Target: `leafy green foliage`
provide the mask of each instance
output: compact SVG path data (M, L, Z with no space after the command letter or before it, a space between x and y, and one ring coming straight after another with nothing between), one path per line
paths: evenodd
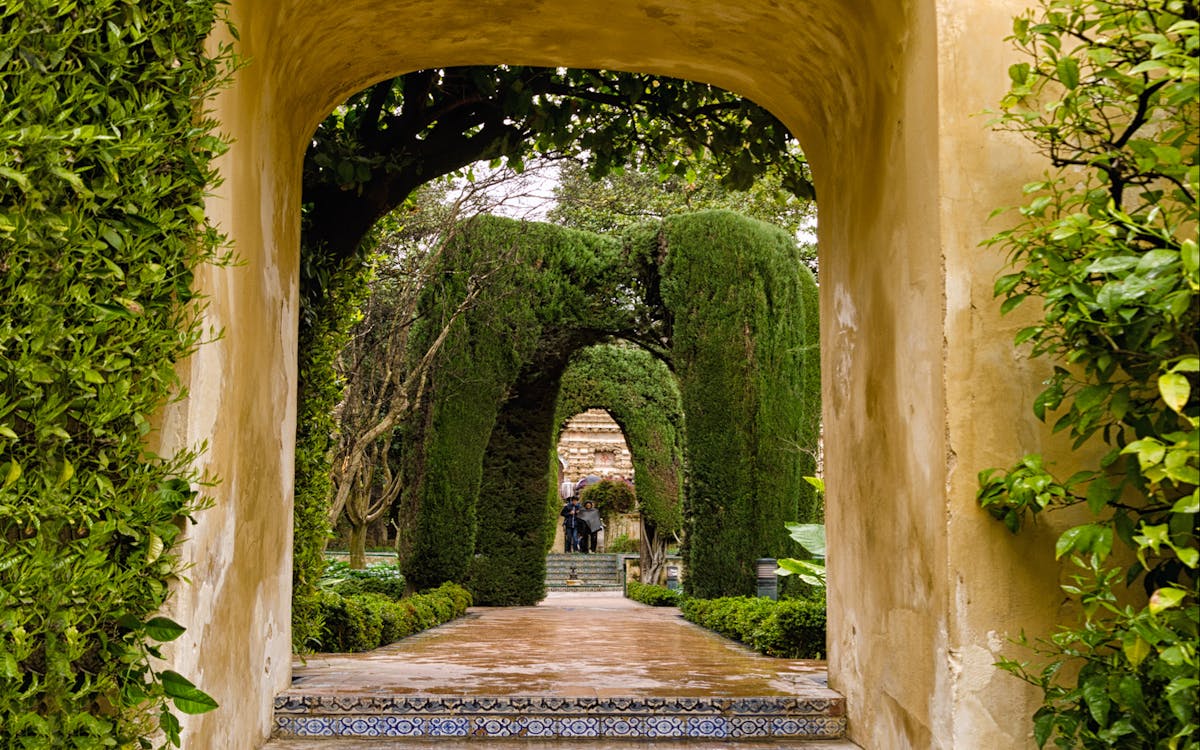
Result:
M1015 532L1041 511L1086 504L1095 520L1064 531L1056 543L1056 557L1070 561L1077 572L1063 588L1080 605L1082 620L1030 645L1042 658L1043 668L1007 659L1001 665L1044 691L1045 703L1033 718L1039 746L1053 739L1059 747L1197 747L1198 626L1196 513L1200 510L1200 400L1197 395L1200 265L1195 234L1200 169L1197 165L1199 10L1194 1L1149 3L1054 0L1015 20L1013 40L1029 59L1010 68L1012 85L997 123L1031 139L1058 169L1026 187L1029 199L1016 226L990 240L1008 251L1014 270L995 282L1006 313L1030 298L1042 303L1043 320L1018 332L1016 341L1030 344L1033 354L1060 361L1033 405L1034 414L1073 436L1076 448L1098 436L1108 449L1101 461L1060 481L1040 455L1028 455L1009 471L987 470L980 474L980 505ZM1119 589L1139 583L1149 599L1132 598Z
M682 596L682 592L662 586L651 584L645 584L635 581L627 581L625 587L625 597L650 606L677 606Z
M330 590L322 590L312 596L310 608L317 611L322 627L319 637L309 640L306 650L343 653L367 651L452 620L465 614L472 601L468 590L455 584L447 583L433 590L403 598L370 592L343 595Z
M743 643L767 655L786 658L819 659L825 657L826 625L825 603L823 599L782 599L777 601L762 597L724 597L713 599L688 598L681 599L679 604L681 613L687 620Z
M796 518L811 463L817 432L815 310L800 312L811 277L799 262L794 242L785 233L723 211L673 219L664 226L664 241L636 232L628 245L557 227L482 217L465 227L443 254L446 265L422 306L424 332L413 330L414 342L441 329L446 311L456 309L486 259L504 259L489 275L489 289L452 329L431 375L430 401L405 456L412 478L405 483L418 497L404 504L420 514L412 556L405 563L406 578L420 586L453 579L470 563L469 585L481 604L531 604L541 599L548 530L546 500L551 495L546 462L557 423L555 412L561 377L572 354L608 337L636 341L670 361L684 374L697 410L710 410L708 419L689 419L689 447L695 437L711 451L692 465L699 475L715 478L707 503L737 497L738 515L708 526L719 563L691 564L689 580L709 580L714 588L754 586L753 559L790 543L781 531L784 519ZM689 291L676 274L683 270L722 290L717 299L700 285ZM725 265L673 260L678 258L729 258ZM680 295L665 301L653 291L670 286ZM704 330L698 320L724 321L719 331ZM728 441L731 424L741 429L742 442ZM709 364L724 377L712 380L704 367ZM481 477L487 477L487 496L480 496ZM729 467L739 467L734 478L723 475ZM806 499L804 513L813 513L814 503Z
M370 593L382 594L394 599L402 598L406 590L406 582L398 565L384 563L375 564L359 569L354 568L348 563L337 561L329 561L325 573L318 585L322 590L333 591L344 596L348 595Z
M744 190L731 190L720 183L711 162L695 159L683 177L665 169L643 171L631 169L614 170L602 178L595 179L576 161L566 161L561 164L554 194L556 204L546 219L562 226L603 234L622 230L640 223L659 221L670 216L706 210L725 209L784 229L794 236L809 233L815 228L816 205L813 201L799 198L782 187L779 174L768 172ZM816 245L801 245L802 257L811 270L816 270Z
M689 595L705 597L745 594L755 591L756 558L790 556L795 550L783 527L789 521L819 522L820 507L804 476L814 473L820 409L818 321L813 277L803 264L793 238L780 230L727 212L713 211L666 219L659 233L638 236L632 250L645 260L663 257L658 289L669 326L670 357L678 377L686 419L688 475L685 515L687 525L683 551L689 573L684 584Z
M349 99L318 127L304 164L305 247L320 248L327 260L350 257L374 223L400 205L418 186L481 161L502 159L518 171L533 155L568 154L585 156L591 176L600 176L626 164L647 164L667 174L688 175L699 162L728 187L745 190L762 174L773 172L782 188L806 199L813 196L807 166L790 133L774 115L750 101L709 85L657 76L612 71L512 66L477 66L420 70L378 84Z
M0 737L6 747L143 747L180 743L180 724L173 712L197 713L214 709L215 702L181 675L156 665L161 643L177 639L184 627L158 614L182 572L177 550L187 521L207 504L198 491L203 483L189 467L201 448L155 456L154 416L182 392L174 368L201 342L200 303L192 284L200 266L221 260L222 239L204 218L204 191L216 181L209 161L225 149L202 105L229 67L229 50L205 54L205 41L218 19L212 0L172 0L152 13L133 3L99 0L90 2L8 3L0 7L0 302Z
M777 576L786 576L794 574L807 585L823 589L826 585L825 559L826 555L826 537L824 524L793 524L785 524L791 538L809 555L811 559L782 558L778 560ZM823 497L824 491L824 481L816 476L803 478Z
M331 455L336 442L337 425L333 410L342 397L342 382L337 369L337 357L347 340L351 325L367 292L369 268L347 263L340 271L326 278L323 297L307 308L308 315L302 316L299 334L298 399L293 520L293 585L292 634L293 650L299 652L321 632L320 611L312 606L317 585L325 569L324 549L330 536L329 505L333 494Z
M603 517L608 520L614 514L631 512L636 508L637 500L633 489L623 481L613 480L605 480L598 483L585 487L580 496L580 503L592 502L601 512Z

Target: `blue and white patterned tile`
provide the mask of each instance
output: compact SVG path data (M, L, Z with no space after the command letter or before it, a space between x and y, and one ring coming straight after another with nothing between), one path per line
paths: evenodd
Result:
M623 716L619 717L602 717L601 722L601 734L605 737L643 737L645 730L644 717Z
M731 717L730 722L730 737L771 737L771 720L759 717Z
M788 737L811 736L810 722L806 719L787 717L780 717L771 720L771 731L774 736L779 737Z
M521 736L536 738L553 738L559 736L560 732L560 728L563 720L544 717L522 717L523 724Z
M686 737L691 738L725 738L729 736L731 731L730 721L727 717L713 716L706 716L698 717L687 717L685 724Z
M471 729L471 721L468 717L448 716L442 717L431 717L426 720L426 732L429 736L442 737L450 736L463 737L469 736Z
M566 717L556 720L555 726L558 736L565 737L599 737L603 735L601 719L597 717Z
M679 716L669 717L652 717L644 718L644 732L646 737L665 738L678 738L686 736L684 718Z
M339 736L366 737L376 737L381 735L380 723L382 717L375 716L365 717L343 718L337 728Z
M416 737L425 736L427 720L418 718L389 716L382 717L381 732L383 736L392 737Z
M518 736L521 728L521 723L519 719L504 717L484 717L476 716L471 718L470 729L470 735L474 737L509 737Z
M280 727L281 732L291 736L303 737L316 736L333 736L334 732L330 719L326 717L288 717L281 720L283 723Z

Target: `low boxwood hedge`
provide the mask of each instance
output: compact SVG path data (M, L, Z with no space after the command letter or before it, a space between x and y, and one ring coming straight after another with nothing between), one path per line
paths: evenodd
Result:
M344 595L332 590L323 590L303 602L314 613L314 622L320 622L319 638L306 643L309 650L346 653L370 650L423 630L442 624L463 615L471 604L471 595L465 588L453 583L446 583L427 592L399 599L379 593L365 593Z
M687 620L745 644L766 655L786 658L823 659L826 652L826 616L824 599L787 599L776 601L762 597L725 597L714 599L683 598L679 604L682 614Z
M638 602L652 606L677 606L681 598L681 592L657 585L645 584L635 581L627 581L625 589L626 597Z

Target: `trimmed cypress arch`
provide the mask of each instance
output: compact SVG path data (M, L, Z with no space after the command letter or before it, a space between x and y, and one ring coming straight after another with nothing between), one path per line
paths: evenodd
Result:
M783 525L792 520L816 521L820 513L814 493L803 477L815 472L820 413L818 318L815 283L790 236L773 227L726 212L714 211L666 219L652 245L643 247L643 254L666 251L661 274L662 303L670 315L671 354L683 401L687 439L688 484L686 489L684 558L688 573L684 587L691 596L712 597L755 593L755 558L793 555L795 548Z
M641 556L643 582L655 582L663 566L668 541L682 530L683 453L684 449L683 414L680 393L674 376L666 364L645 350L628 344L619 343L594 346L575 353L563 376L558 397L554 438L556 444L564 426L571 417L589 408L604 408L620 427L629 446L635 473L634 480L643 527ZM557 521L558 497L552 488L551 501Z
M686 463L691 473L685 509L690 590L708 596L753 592L755 557L793 553L783 523L812 519L816 509L804 477L815 465L818 407L815 286L791 238L782 231L724 210L673 218L633 230L619 241L548 225L486 217L465 227L444 251L442 284L431 286L422 305L429 327L412 338L424 343L475 285L486 280L475 305L456 322L435 367L422 418L406 448L407 502L416 524L404 568L418 588L465 577L480 604L533 604L544 596L544 553L547 547L546 499L550 493L546 460L561 420L555 417L561 378L574 353L604 340L635 340L669 363L678 375L687 432Z

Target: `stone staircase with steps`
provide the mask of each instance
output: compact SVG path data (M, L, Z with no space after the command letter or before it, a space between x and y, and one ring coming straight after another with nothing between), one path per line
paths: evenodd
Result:
M623 590L623 574L621 556L616 554L596 553L552 553L547 555L545 584L549 591L609 591L618 592Z

